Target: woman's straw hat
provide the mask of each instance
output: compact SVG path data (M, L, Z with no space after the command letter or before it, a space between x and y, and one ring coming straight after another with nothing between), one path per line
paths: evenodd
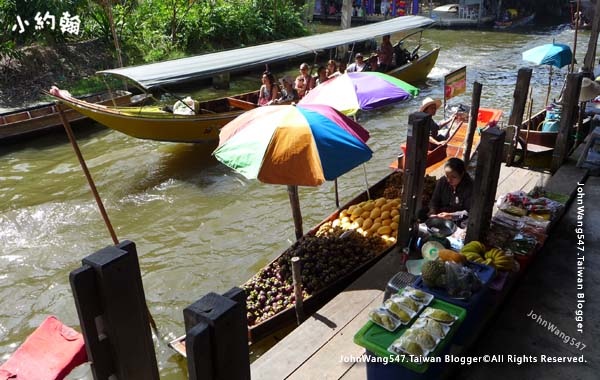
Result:
M580 92L579 101L582 102L591 100L600 95L600 83L592 80L586 77L587 78L583 78Z
M437 99L434 99L430 97L425 97L427 98L423 99L421 107L419 108L419 112L424 112L425 109L431 105L434 104L436 108L436 112L439 109L442 103L441 100Z

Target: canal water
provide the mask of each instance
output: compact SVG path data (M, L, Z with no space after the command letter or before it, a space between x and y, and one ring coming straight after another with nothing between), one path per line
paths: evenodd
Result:
M186 379L185 361L167 346L167 342L184 333L182 310L209 291L223 292L244 282L294 241L294 230L286 187L246 180L211 157L213 145L179 144L140 140L97 126L78 131L78 140L119 239L134 241L137 246L148 306L157 323L160 335L154 339L162 379ZM2 363L48 315L55 315L69 325L77 325L78 321L68 280L69 272L80 266L83 257L112 243L91 195L75 156L65 137L61 134L0 147L0 359ZM431 30L423 35L422 51L438 46L442 48L437 64L416 99L360 115L359 122L370 131L373 157L366 165L366 180L371 185L389 172L388 165L396 156L406 136L408 115L416 110L424 96L441 97L443 93L443 76L463 65L467 66L468 89L466 94L449 102L469 104L473 81L483 84L481 107L501 108L508 120L518 68L532 65L521 60L521 51L553 41L572 44L574 32L564 26L516 32ZM318 188L299 188L305 230L318 223L335 208L333 184L329 182ZM364 167L359 167L339 179L340 201L345 202L365 188ZM533 67L534 112L543 107L549 75L547 67ZM240 80L231 91L238 92L260 86L260 73ZM585 32L579 34L576 61L582 62L590 35ZM566 73L566 68L553 74L552 97L557 96Z

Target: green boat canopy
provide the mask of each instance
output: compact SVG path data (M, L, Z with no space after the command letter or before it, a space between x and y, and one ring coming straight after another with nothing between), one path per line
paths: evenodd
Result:
M148 64L100 71L97 73L119 76L130 80L136 83L145 90L212 77L218 74L243 70L287 59L314 53L320 50L339 46L359 41L363 41L389 34L402 32L407 34L429 26L435 22L431 18L419 16L403 16L384 21L327 33L275 42L249 47Z

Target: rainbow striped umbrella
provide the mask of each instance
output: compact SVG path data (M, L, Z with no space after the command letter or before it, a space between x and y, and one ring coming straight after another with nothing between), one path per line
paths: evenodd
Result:
M302 105L277 105L261 107L248 111L230 122L221 129L219 145L213 153L218 160L250 179L257 179L265 183L276 184L308 186L319 186L326 180L333 180L371 158L373 153L365 143L369 137L369 133L357 123L329 106L316 104L304 104Z
M344 74L329 80L311 90L298 104L323 104L328 105L347 115L353 115L359 110L370 110L397 102L406 100L418 95L419 89L401 80L386 74L378 72L353 72Z

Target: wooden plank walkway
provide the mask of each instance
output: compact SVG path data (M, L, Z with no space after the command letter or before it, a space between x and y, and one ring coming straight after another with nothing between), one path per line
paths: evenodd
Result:
M327 379L362 380L366 379L366 364L347 361L352 355L355 359L364 353L364 349L353 342L354 334L367 322L369 310L382 302L385 288L388 280L401 269L400 255L397 249L391 252L355 282L277 344L255 361L251 366L252 378L264 380L297 379ZM507 192L518 190L529 191L537 184L545 184L550 177L549 173L531 171L502 164L497 193L497 197ZM438 176L443 175L443 168L439 167L432 174Z

